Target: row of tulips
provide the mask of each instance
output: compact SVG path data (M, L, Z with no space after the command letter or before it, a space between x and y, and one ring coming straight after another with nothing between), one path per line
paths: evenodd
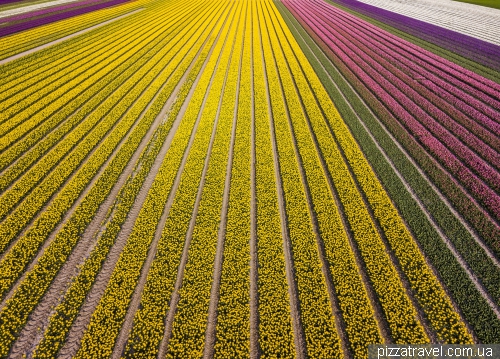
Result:
M72 17L99 10L105 8L120 5L127 0L111 0L107 2L103 2L91 5L81 8L69 10L64 12L46 16L41 18L33 19L33 20L20 23L16 23L11 25L0 28L0 35L1 37L17 33L23 31L31 29L54 22L66 19Z
M110 95L132 77L135 72L145 63L152 58L157 51L168 42L169 38L158 37L156 41L142 48L137 48L131 57L107 74L102 76L94 86L79 96L66 107L38 126L35 130L28 133L23 139L7 149L0 157L0 167L4 168L13 164L4 171L0 180L0 189L4 190L44 155L55 147L59 146L71 136L70 131L78 132L78 136L73 138L71 143L73 147L77 145L80 139L84 136L96 125L92 121L82 121L93 111ZM66 153L59 148L57 152L62 156Z
M312 86L327 118L330 128L334 129L332 134L347 160L357 182L363 191L387 239L411 285L414 289L417 297L439 338L447 342L453 342L466 343L472 340L466 329L438 281L426 264L423 257L398 213L355 142L352 136L336 111L328 100L328 96L316 76L307 76ZM323 153L331 153L330 143L333 143L332 138L322 136L329 131L319 115L315 116L309 115L313 129L317 136L318 141ZM306 59L302 56L302 68L313 71ZM288 37L298 53L298 46L293 40L292 34L288 32ZM304 85L298 86L299 90L308 88ZM307 108L311 100L304 100ZM331 175L335 176L336 172L331 171ZM295 72L300 72L298 67ZM288 60L292 56L287 56Z
M6 357L17 335L27 321L29 313L31 313L68 257L72 250L110 191L156 117L189 64L187 60L164 89L145 113L140 123L133 131L119 151L113 158L102 174L89 191L72 216L58 233L35 266L26 276L0 313L0 331L2 339L0 343L0 357ZM85 280L90 276L95 277L98 270L95 265L103 260L104 253L100 253L114 239L104 236L90 258L82 267L81 277L77 277L69 293L56 312L48 330L47 339L52 346L48 355L59 349L58 338L51 342L50 332L55 330L58 334L64 336L69 328L69 323L65 323L66 329L59 327L60 314L67 321L65 310L76 316L75 308L71 306L77 301L81 303L86 295L81 291L90 284ZM144 92L144 96L132 111L130 116L139 116L144 110L149 93L154 94L163 86L165 80L157 79L153 85ZM191 80L179 95L171 119L164 124L169 127L173 121L174 113L179 111L183 101L186 97L193 80L192 75ZM27 240L34 239L36 235L48 236L47 228L39 227L39 232L27 232ZM45 342L37 352L43 358L47 352L43 350ZM133 178L130 186L140 186ZM201 63L193 69L200 72ZM110 228L110 237L117 228ZM127 190L123 190L126 197L131 194ZM125 216L124 210L116 215ZM126 218L117 218L117 221L122 221ZM162 127L162 131L167 131L167 127ZM157 140L156 145L162 145ZM150 157L154 155L152 150ZM167 136L163 134L158 137ZM146 150L145 155L149 156Z
M162 27L161 18L156 23L133 27L133 22L126 22L132 33L128 36L108 37L104 39L104 45L91 55L84 53L70 65L66 63L50 67L44 65L39 76L35 71L8 83L10 90L2 94L2 107L5 117L4 121L0 126L0 131L3 135L0 148L4 149L12 144L16 140L51 115L55 113L91 86L96 82L95 75L101 68L104 72L98 75L103 76L117 66L117 60L125 61L127 57L127 51L136 46L141 47L148 43L147 39L154 34L160 35L166 30ZM34 77L35 83L30 83L30 77ZM73 54L67 53L65 59L69 58ZM147 29L152 33L145 33L143 29ZM173 36L169 33L164 35Z
M468 188L496 218L500 218L500 197L495 192L495 183L500 183L498 172L482 160L456 138L448 133L428 114L423 110L421 101L416 101L414 92L408 84L403 84L399 81L399 88L395 85L399 80L394 73L384 68L368 55L364 50L340 34L343 24L327 22L321 14L321 10L312 6L306 9L297 1L293 6L300 16L306 19L319 31L323 33L323 37L333 51L340 54L350 63L356 63L351 68L357 70L358 76L387 107L393 112L409 133L422 142L424 147L452 174Z
M142 78L135 88L125 96L119 106L113 108L107 118L116 122L117 118L122 118L115 129L94 152L85 163L75 174L40 217L36 219L34 224L15 244L6 255L0 264L3 269L1 280L3 294L8 289L24 269L45 239L47 235L61 219L64 214L74 203L102 165L106 162L135 122L142 111L144 111L157 92L166 81L172 82L176 78L171 76L178 66L184 55L178 54L170 63L166 63L165 57L153 67L142 67L135 76ZM18 207L14 213L3 222L2 226L10 224L10 219L18 213L23 214ZM46 235L33 238L38 232L38 226L43 226L43 231ZM43 200L43 196L33 196L33 202L38 203ZM137 101L129 111L129 107L136 97L140 96ZM34 211L38 208L33 205L27 209ZM31 194L35 194L44 187L39 187ZM17 229L10 226L10 235ZM23 223L15 222L19 226ZM23 205L31 202L25 201ZM117 96L122 97L118 92Z
M439 197L398 146L381 127L374 115L360 99L348 83L331 64L326 56L295 19L282 4L277 4L292 32L342 115L364 153L411 230L417 241L456 303L480 340L484 342L495 342L499 332L495 315L452 253L443 241L435 240L440 237L436 224L450 240L477 277L488 289L493 298L498 297L499 289L496 285L500 279L496 267L464 226L455 216L450 208ZM411 188L424 206L422 210L405 185L405 181Z
M92 4L101 2L103 0L85 0L81 1L77 1L64 4L60 5L52 6L48 8L44 8L32 11L23 12L13 15L5 17L1 17L3 22L14 22L36 17L40 17L44 15L49 14L53 12L60 12L71 9L75 8L84 7Z
M338 358L342 357L339 337L336 328L325 279L321 270L321 265L305 192L303 187L297 184L302 183L298 160L295 153L287 117L295 118L301 116L300 105L292 94L294 90L290 77L284 71L286 60L279 48L279 42L272 30L273 22L265 8L266 2L260 2L259 18L262 28L263 47L270 99L272 108L273 128L276 140L276 150L279 155L279 172L282 182L288 231L292 254L295 280L297 284L298 297L300 305L300 317L305 339L306 352L308 356L318 358Z
M310 193L313 207L322 243L317 243L324 248L325 258L328 264L336 295L343 319L346 324L346 332L351 351L358 358L367 357L366 343L382 343L382 338L378 324L364 284L358 270L356 261L350 246L349 240L334 195L329 189L329 185L320 161L320 153L306 125L305 117L297 112L297 116L291 118L298 150L302 159L302 164ZM269 13L275 20L275 28L294 80L300 90L300 97L308 112L307 114L312 121L322 122L322 113L316 102L313 92L308 89L307 79L316 84L318 80L311 67L307 73L302 73L295 56L299 56L302 62L305 58L297 47L292 50L289 45L290 37L285 35L281 29L286 29L273 9L269 9ZM282 68L285 73L282 77L283 83L293 88L294 85L286 72L286 68ZM293 98L295 106L299 106L297 95L290 94Z
M498 167L499 163L498 155L489 147L498 148L498 137L494 135L500 133L500 124L494 120L499 115L494 111L500 109L500 102L497 97L500 93L500 86L496 89L492 82L484 79L489 85L477 81L478 75L467 76L427 56L428 52L417 51L415 46L372 26L365 30L366 23L357 24L358 19L349 14L343 13L337 14L337 10L332 10L331 16L336 16L343 28L342 34L391 71L399 80L405 82L400 87L411 84L414 90L412 96L417 104L424 108L443 126L481 155L491 164ZM474 136L484 137L484 143ZM476 86L471 86L468 82L473 82ZM462 111L469 112L468 117ZM426 103L423 98L427 99L430 103ZM440 114L437 109L445 112Z
M500 248L497 239L500 234L500 229L485 212L483 208L471 199L469 194L461 187L453 177L436 163L435 159L431 158L421 144L407 132L406 128L396 120L395 116L407 119L414 123L414 121L405 109L389 95L369 77L362 75L363 70L342 52L331 50L337 48L337 43L333 42L323 35L315 23L295 12L298 19L306 28L310 34L318 43L347 78L358 90L363 98L383 121L397 139L426 171L431 178L463 215L485 239L493 251L500 252ZM432 149L441 149L442 145L425 136L420 138L430 145ZM392 113L379 101L381 94L389 104L394 105L395 109ZM378 97L374 96L370 89L370 85L375 86ZM293 14L294 12L293 3L286 3ZM359 81L358 73L364 81ZM473 184L476 190L479 188Z
M117 35L125 36L128 32L122 32L127 26L124 24L129 21L128 17L132 15L138 27L143 27L142 23L146 21L149 10L142 9L135 14L126 14L125 17L117 20L113 19L108 23L93 31L87 33L82 36L76 36L54 44L43 50L37 51L7 63L3 65L3 70L0 76L1 81L12 84L8 88L2 89L2 92L7 91L14 86L16 79L30 73L34 76L38 75L42 72L47 70L50 75L50 66L47 65L59 66L63 64L70 66L72 62L90 55L102 47L104 41ZM69 52L73 54L75 58L68 57ZM91 43L95 43L96 47L87 46ZM29 76L24 81L29 81ZM81 54L86 53L86 55Z
M102 9L98 11L85 14L49 24L44 26L24 31L4 37L0 38L0 59L5 59L16 54L42 45L79 31L128 13L138 9L145 5L144 1L141 0L132 2L123 3L119 6Z
M189 245L187 249L187 261L183 272L182 285L179 291L179 301L176 308L171 308L175 313L168 347L167 358L194 357L203 353L206 342L205 336L214 274L214 264L218 244L218 235L222 225L221 216L226 174L228 163L232 130L234 123L234 114L241 52L243 37L243 27L245 20L244 1L237 3L231 29L226 41L225 50L221 55L221 63L227 66L220 66L212 85L201 120L215 118L212 143L208 150L200 153L193 148L192 156L200 158L198 162L205 162L205 174L198 190L199 205L189 220L194 221L194 227L188 233L186 240ZM172 232L173 236L184 237L184 232ZM197 188L191 185L189 191L195 193Z
M167 118L158 129L151 142L143 152L133 175L129 178L116 199L111 218L107 223L104 231L98 240L88 259L82 264L80 272L72 281L71 285L65 293L63 299L50 318L42 339L36 349L33 357L38 359L55 357L62 346L71 327L109 252L112 247L143 184L150 171L175 119L179 113L183 104L205 61L206 49L199 57L181 88ZM162 109L162 105L170 95L170 89L165 88L145 116L157 116ZM184 70L193 59L196 51L193 50L182 66Z
M316 76L307 76L327 119L333 138L323 135L329 132L327 127L319 114L315 116L309 115L312 127L315 133L322 153L332 153L331 143L337 142L351 169L355 180L363 191L376 219L397 259L429 321L441 340L448 342L470 343L472 340L464 324L452 306L450 301L439 282L426 263L411 235L381 184L376 177L348 129L329 100L328 95ZM329 171L335 183L341 183L334 178L340 175L346 179L349 175L346 171L344 176L332 166ZM302 67L312 73L313 69L303 55L301 63ZM298 44L294 41L291 33L287 31L288 38L295 48L294 52L300 54ZM297 87L305 93L307 88L305 84ZM343 199L341 193L340 198L343 203L347 203L347 198ZM328 166L330 157L324 154ZM306 108L312 101L305 100ZM345 206L347 215L349 206Z
M225 231L224 247L217 312L216 339L214 346L214 357L219 358L235 357L242 358L249 358L250 354L250 281L251 201L251 132L252 100L251 44L252 39L251 16L251 2L247 0L244 4L246 14L244 24L244 33L240 33L243 39L243 47L241 55L239 86L237 101L237 114L228 207ZM228 80L230 85L234 74L230 71Z
M166 155L135 223L131 234L114 270L105 292L92 316L91 321L84 335L77 357L94 357L109 356L113 349L114 343L124 319L130 300L138 279L150 245L157 230L157 225L162 214L180 165L185 156L185 152L208 86L217 61L219 43L216 43L214 53L210 58L190 101L182 122L173 139L172 145ZM159 338L154 345L141 345L143 340L157 340L148 336L144 336L143 330L136 332L137 320L131 332L132 341L127 344L126 354L132 344L132 356L140 357L142 353L147 356L151 351L156 352L158 344L163 333L163 326L151 325L141 328L147 331L159 332ZM204 141L208 144L209 138L206 138L207 126L211 131L211 123L199 123L193 147L200 146L205 148ZM171 286L175 280L175 269L178 264L182 250L183 237L180 244L180 249L173 246L168 246L168 254L174 256L177 252L176 261L172 263L174 272ZM147 282L154 278L155 266L156 259L149 273ZM139 313L146 314L148 307L144 303L144 295ZM207 45L207 49L211 48L216 36L214 34ZM157 258L161 255L161 240L156 254ZM216 34L221 30L221 22L216 27ZM166 292L161 292L161 299L166 300ZM155 268L160 271L167 270L168 267ZM207 56L209 51L204 51L202 55ZM144 293L148 292L147 283ZM139 318L148 318L141 314ZM163 323L162 316L159 322ZM192 183L191 177L188 182Z
M295 358L295 336L292 323L289 286L287 282L287 277L285 259L283 251L283 243L274 168L273 148L270 129L270 106L268 102L261 36L264 30L257 9L257 2L252 0L252 44L254 105L255 157L256 224L258 276L258 317L259 349L266 357Z
M125 358L147 357L157 355L159 345L164 333L164 319L167 312L175 281L179 263L181 259L186 234L189 224L189 219L193 210L196 194L191 191L185 191L184 188L189 185L192 180L181 177L181 182L168 216L158 244L156 256L150 268L141 300L140 310L135 314L133 327L125 351ZM218 56L214 54L210 59L190 102L185 117L195 120L199 115L212 74L215 69ZM188 160L185 169L194 176L193 170L198 173L202 170L194 165L203 166L203 161L197 163L193 160ZM209 122L199 123L199 132L205 134L209 139L211 130ZM202 136L197 134L192 145L204 146ZM215 45L214 51L220 50L222 40ZM231 16L226 9L221 17ZM217 32L220 31L222 23L217 26ZM185 152L184 159L189 155ZM189 137L189 132L184 135Z
M13 184L2 196L3 206L0 215L4 218L12 208L24 198L26 194L48 174L52 168L61 162L60 166L56 168L56 172L69 161L71 165L66 168L65 175L58 173L56 180L51 182L52 192L45 191L48 199L57 188L80 164L93 150L93 146L88 144L95 132L106 134L114 123L102 120L113 107L127 94L131 104L140 93L136 91L134 98L129 96L131 92L139 83L145 75L156 68L156 72L161 71L161 67L170 62L174 56L179 57L180 51L188 38L184 36L187 29L183 28L180 33L176 33L164 40L171 46L160 46L166 43L160 43L150 60L143 68L139 67L141 62L136 63L137 66L131 66L130 70L135 70L134 74L129 72L130 77L118 90L110 95L98 109L85 118L82 126L74 130L58 143L52 151L38 162L20 179ZM99 72L93 76L93 80L100 77ZM99 102L103 101L102 95L95 99ZM132 55L136 49L132 48L128 50ZM80 139L91 130L90 134L82 140ZM63 159L68 151L72 151L68 157ZM170 74L176 66L170 66ZM80 112L80 119L85 115ZM27 199L31 198L28 194ZM37 197L40 201L42 198Z

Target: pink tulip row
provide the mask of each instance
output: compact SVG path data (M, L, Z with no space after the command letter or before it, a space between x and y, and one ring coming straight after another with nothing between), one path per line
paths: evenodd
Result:
M345 13L330 6L326 6L311 2L284 0L284 4L330 48L345 64L389 110L408 131L451 173L498 219L500 219L500 197L497 193L500 182L499 173L488 162L498 168L498 153L464 127L457 123L454 118L441 110L442 99L430 90L425 91L420 84L403 71L405 63L395 63L389 48L383 50L380 44L375 43L378 35L365 41L344 23L343 18ZM496 116L491 118L492 122L500 121L500 112L496 112ZM428 78L426 71L416 72L424 79ZM471 147L488 160L486 161L468 147ZM456 133L458 127L458 138L448 130L446 126ZM418 64L413 64L413 71L419 71ZM483 102L483 106L495 111L496 110ZM383 30L377 30L383 35L388 35ZM492 104L499 101L492 97ZM329 14L327 7L333 8ZM472 147L480 143L480 147ZM436 83L433 87L440 87ZM357 31L362 32L359 26Z

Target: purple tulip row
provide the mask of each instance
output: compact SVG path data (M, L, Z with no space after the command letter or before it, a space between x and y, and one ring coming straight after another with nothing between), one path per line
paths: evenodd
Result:
M77 7L81 7L95 3L103 1L101 0L87 0L85 1L71 2L71 3L42 9L38 10L2 18L1 18L0 22L12 22L31 18L55 12L59 12L64 10L68 10Z
M463 56L500 72L500 47L485 41L444 28L409 17L354 0L332 0L332 2L338 3L362 14L385 23L398 29Z
M0 37L5 36L33 28L51 23L57 21L62 20L79 15L98 10L112 6L121 4L129 0L112 0L107 2L95 4L84 8L75 9L62 13L50 15L42 18L37 19L0 28Z
M443 103L439 92L447 92L429 79L425 69L420 73L418 63L398 62L391 54L402 50L396 46L382 45L376 41L383 36L394 36L379 29L374 33L369 33L363 28L353 23L355 18L358 24L364 22L324 2L283 0L284 3L306 27L310 29L349 69L390 112L409 133L421 143L423 147L474 195L496 219L500 221L500 197L497 193L500 182L499 173L491 165L462 143L463 139L473 139L470 143L481 144L481 153L494 159L498 169L498 153L470 132L468 128L456 123L455 119L441 110ZM482 106L486 107L496 115L490 118L492 126L499 123L500 112L483 102ZM415 80L413 76L431 83L432 90ZM468 103L456 93L463 93L457 88L454 95L457 102ZM452 134L445 126L454 127L453 132L457 133L456 128L460 128L459 135ZM491 97L493 104L497 107L500 97ZM443 77L439 69L433 69L437 77ZM476 80L486 84L488 80L476 76ZM498 91L498 85L491 83L493 90ZM413 59L412 54L406 53L406 59ZM454 107L452 103L448 103L448 107ZM409 68L413 71L405 73ZM424 49L419 50L425 54Z

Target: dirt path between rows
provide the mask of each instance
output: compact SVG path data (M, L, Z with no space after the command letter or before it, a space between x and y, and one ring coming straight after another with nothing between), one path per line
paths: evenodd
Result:
M256 182L256 159L255 136L255 106L254 83L254 53L253 51L254 43L252 35L250 54L250 68L251 80L250 84L251 96L251 169L250 173L251 177L250 181L251 187L250 222L250 359L258 359L260 355L259 342L259 338L258 289L258 266L259 268L257 245L257 205ZM250 23L251 29L250 33L253 34L253 11L251 11L251 18Z
M217 311L220 294L220 286L222 271L224 244L226 233L227 218L229 202L230 186L234 154L234 147L236 135L236 131L238 112L238 104L240 88L241 74L241 69L243 50L243 45L239 57L238 79L236 85L236 92L233 116L231 139L224 186L223 201L221 209L219 228L216 253L213 271L213 276L208 315L207 327L205 334L205 344L203 357L207 359L214 357L214 346L216 338ZM235 41L240 41L237 37ZM222 93L224 93L225 84Z
M201 200L202 194L211 153L214 141L220 114L223 96L221 94L215 119L209 145L205 159L204 167L202 173L188 230L186 234L181 260L178 269L174 289L170 301L170 305L165 320L165 325L163 337L160 343L158 358L164 358L167 354L170 337L171 338L174 319L180 297L179 292L181 287L188 258L188 253L196 221L198 211ZM223 48L219 54L215 68L211 78L210 83L207 89L203 103L199 113L198 121L200 120L212 86L216 73L218 70L223 50L226 45L228 35L225 36ZM227 78L229 67L227 67L225 77L221 92L223 94ZM219 40L220 32L217 38L214 44ZM224 25L227 20L227 16L224 23Z
M99 24L95 25L83 30L78 31L72 34L68 35L56 40L50 42L43 45L38 46L34 48L17 54L4 59L0 61L0 66L26 56L42 50L54 45L58 44L62 42L91 31L98 28L136 13L140 11L144 10L144 8L139 8L128 13L121 15L117 17L103 22Z

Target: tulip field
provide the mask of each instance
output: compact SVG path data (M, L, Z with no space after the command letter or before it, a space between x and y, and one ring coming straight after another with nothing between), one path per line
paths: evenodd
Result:
M500 343L500 45L498 37L499 10L447 0L419 0L405 7L394 0L29 0L20 1L0 0L0 358L368 358L368 344Z

